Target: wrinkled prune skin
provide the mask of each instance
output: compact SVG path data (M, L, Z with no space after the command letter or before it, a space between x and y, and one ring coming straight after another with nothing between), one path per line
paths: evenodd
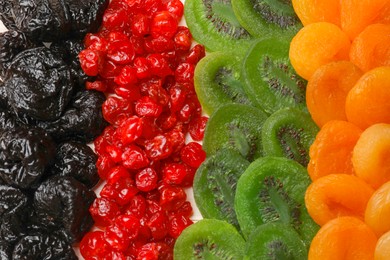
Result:
M91 141L101 134L104 129L107 125L107 123L104 119L102 114L101 107L106 97L100 92L89 90L85 90L83 91L77 92L70 104L64 113L58 120L52 121L44 121L38 122L38 126L44 129L58 142L60 141L75 140L81 141L86 143Z
M4 84L6 96L9 106L13 109L16 114L25 114L35 119L42 120L54 120L60 117L69 101L73 90L73 83L70 70L68 66L61 58L56 55L49 49L45 47L39 47L26 50L18 54L13 60L7 72L4 80Z
M7 241L5 242L13 243L17 241L21 236L25 235L25 226L23 223L23 216L18 215L6 214L1 218L0 223L0 235L1 239Z
M15 116L7 111L8 110L3 110L3 112L0 108L0 131L4 130L8 130L13 129L19 126L20 124Z
M72 36L80 37L80 36L84 37L86 33L91 32L96 32L101 24L103 15L106 8L108 6L109 0L68 0L67 4L71 19L71 30Z
M53 235L48 235L41 234L35 235L25 236L21 238L15 246L12 255L12 259L25 260L77 260L77 257L70 244L60 239Z
M84 89L86 81L93 81L95 77L88 76L85 74L81 67L78 55L84 48L84 44L82 38L78 39L69 39L59 42L52 44L50 48L69 65L71 72L73 78L74 84L78 91Z
M29 48L32 48L34 45L28 40L24 34L18 31L12 30L0 33L0 77L3 79L14 57L20 52Z
M37 42L51 42L63 38L70 30L70 26L69 13L66 8L64 0L11 0L13 16L17 29L27 34L29 38Z
M50 173L54 175L69 176L74 178L79 181L85 185L89 188L93 188L99 181L99 177L97 173L96 163L97 159L97 156L90 147L85 144L77 142L67 142L61 144L57 146L57 150L53 165L50 170Z
M11 244L5 241L0 239L0 259L3 260L11 260L12 258L12 248Z
M40 222L44 229L61 230L64 235L70 243L79 242L81 239L89 230L93 225L93 220L88 209L96 197L95 193L89 189L83 184L71 177L53 176L41 184L36 191L34 197L33 206L35 211L36 217Z
M55 153L55 144L47 133L41 129L32 127L28 128L24 127L18 127L14 129L0 131L0 178L9 185L23 189L33 189L37 187L47 167L54 157Z
M16 27L14 16L12 12L12 7L14 3L13 2L15 1L9 0L0 0L0 19L3 23L6 28L10 30L11 30L17 29L17 25Z
M25 211L28 206L28 199L26 195L20 190L17 188L12 187L5 185L0 185L0 219L1 219L6 215L20 215L24 214Z

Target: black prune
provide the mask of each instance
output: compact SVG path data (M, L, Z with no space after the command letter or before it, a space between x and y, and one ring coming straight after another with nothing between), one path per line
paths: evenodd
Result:
M38 122L38 126L46 130L56 141L71 140L77 140L85 142L91 141L101 134L107 124L102 115L101 107L106 97L100 92L90 90L77 92L64 113L58 120L52 121L44 121Z
M89 32L93 32L97 31L101 23L104 12L107 6L108 6L109 0L86 0L82 1L78 0L68 0L67 3L68 8L71 18L71 33L76 36L83 36Z
M9 0L0 0L0 20L2 21L6 28L11 29L9 30L16 29L17 29L17 27L15 23L14 16L12 10L13 2L15 1Z
M7 214L1 218L0 223L0 238L10 243L12 243L16 242L19 238L25 234L25 226L23 223L23 216Z
M54 157L55 153L55 144L47 133L43 129L35 128L18 127L14 129L4 130L0 131L0 178L5 182L10 185L24 189L36 188L47 167Z
M89 189L83 184L71 177L53 176L41 184L35 192L33 205L37 219L45 229L60 230L70 243L81 241L82 236L86 234L93 225L93 220L89 212L89 208L96 197L95 193Z
M80 63L78 55L84 48L84 44L82 39L69 39L59 42L53 43L50 48L70 66L71 72L75 87L78 87L78 90L84 89L86 81L93 81L95 77L87 76L82 69Z
M52 42L64 38L70 30L70 19L68 10L66 8L64 0L13 0L12 8L11 10L16 25L19 30L25 33L32 40L38 42Z
M39 120L54 120L60 117L71 98L73 87L73 83L70 70L67 64L60 58L53 54L51 50L45 47L39 47L26 50L18 54L13 60L6 74L4 81L5 92L9 106L13 109L15 113L22 113Z
M0 131L2 130L6 130L13 129L19 126L20 124L14 115L10 113L6 110L3 110L3 112L0 108Z
M18 53L26 49L33 47L33 44L28 40L24 34L18 31L11 30L4 32L0 33L0 77L3 78L13 59Z
M53 235L47 235L41 234L39 235L35 235L25 236L21 238L15 246L12 255L12 259L25 260L77 260L77 257L75 253L70 244L64 241Z
M96 166L97 156L90 147L82 143L76 142L67 142L61 144L57 146L57 150L53 166L50 170L50 173L62 176L71 176L85 185L89 188L93 187L99 182L99 178Z
M0 259L3 260L11 260L12 258L12 249L13 249L10 243L3 240L0 240Z
M1 219L6 215L22 215L25 211L28 206L28 199L26 195L20 190L16 188L5 185L0 185L0 219Z

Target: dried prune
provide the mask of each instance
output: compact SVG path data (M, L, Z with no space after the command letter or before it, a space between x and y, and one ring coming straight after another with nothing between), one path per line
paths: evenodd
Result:
M13 17L16 25L19 30L27 34L30 39L39 42L51 42L62 38L67 35L70 30L70 25L69 14L66 8L64 0L13 0L11 12L13 13Z
M82 39L68 39L63 41L52 44L50 48L70 66L71 72L75 87L78 87L79 89L84 88L86 80L93 81L95 77L88 76L85 74L81 67L78 55L84 48L84 44Z
M74 178L84 184L89 188L93 187L98 183L99 179L96 166L97 156L90 147L82 143L76 142L68 142L60 144L58 147L57 145L57 150L53 166L50 170L51 174L54 174L62 176L70 176Z
M0 131L2 130L13 129L20 125L20 124L14 115L8 112L8 110L1 110L0 108Z
M34 197L33 205L37 219L40 223L44 230L53 230L53 232L58 231L71 243L80 241L82 237L93 225L93 220L88 209L96 197L95 193L87 188L86 186L71 177L53 176L41 184L36 191Z
M0 235L1 239L6 241L10 243L12 243L16 242L19 238L25 234L25 226L23 223L23 216L7 214L1 218L0 223Z
M102 105L105 100L105 96L101 92L93 91L81 91L76 93L76 94L64 113L60 118L54 121L42 121L38 123L38 126L44 129L57 141L66 140L77 140L85 142L91 141L99 135L100 135L107 124L102 115L101 108Z
M71 19L71 34L78 36L83 36L89 32L95 32L99 27L101 23L104 11L106 8L109 2L108 0L86 0L82 1L78 0L68 0L67 4Z
M20 215L26 208L28 203L28 199L26 195L20 190L16 188L4 185L0 185L0 220L4 216L8 214Z
M47 167L54 157L55 153L55 145L49 135L42 129L30 127L28 130L26 127L18 127L14 129L4 130L0 131L0 178L5 182L10 185L24 189L35 188L43 175Z
M13 1L7 0L0 0L0 18L6 28L11 29L17 29L14 18L12 11Z
M39 120L54 120L60 117L71 98L73 87L73 83L70 70L67 64L60 58L53 54L51 50L45 47L39 47L26 50L18 54L13 60L6 74L4 81L5 92L9 106L13 109L15 113L22 113Z
M0 77L4 77L6 72L9 67L11 63L13 58L20 52L26 49L33 47L33 45L26 37L22 32L10 30L5 32L0 33Z
M12 255L12 259L25 260L42 260L40 259L49 260L77 260L77 257L71 246L68 242L64 241L53 235L49 235L39 234L40 235L25 236L21 238L15 246Z
M11 260L12 258L12 247L10 243L5 241L6 240L0 240L0 259L3 260Z

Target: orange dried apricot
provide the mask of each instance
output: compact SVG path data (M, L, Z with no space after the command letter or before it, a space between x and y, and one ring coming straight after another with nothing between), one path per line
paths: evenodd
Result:
M344 60L349 60L350 41L347 35L338 27L332 23L322 22L310 24L300 30L291 41L289 55L291 63L298 74L305 79L309 79L319 67L333 61Z
M353 150L352 157L352 162L356 175L372 186L374 189L378 188L383 184L390 181L390 124L380 123L382 124L376 124L368 128L362 133Z
M374 68L382 66L390 66L390 25L380 24L374 24L367 27L356 37L352 43L350 51L350 60L362 70L366 72Z
M367 260L374 259L374 254L377 238L372 230L362 221L353 217L341 217L332 220L322 227L313 239L309 251L308 260Z
M348 94L346 100L346 105L345 109L348 121L352 122L362 129L365 129L371 125L378 123L390 123L390 66L376 68L365 73L358 81Z
M305 26L311 23L320 22L329 22L340 26L340 0L292 0L293 7L295 12L300 19L303 25Z
M384 234L378 239L375 250L375 260L388 260L390 255L390 232L388 232Z
M387 19L385 14L388 14L389 0L342 0L341 5L340 14L341 28L349 35L350 39L353 39L369 25L375 23L385 22Z
M354 86L358 80L363 74L361 70L352 63L348 61L340 61L327 64L318 68L311 78L309 79L306 90L306 101L308 109L313 119L318 126L322 127L327 121L334 120L346 120L345 107L345 101L348 93Z
M390 182L387 182L374 192L367 204L364 220L371 228L378 237L379 237L390 230Z
M332 174L319 178L309 185L305 195L305 202L308 212L312 218L318 225L322 226L332 219L342 216L353 216L364 220L364 214L367 203L373 193L373 189L367 184L364 181L353 175L341 174Z
M354 172L351 158L354 147L362 132L359 128L351 123L344 121L336 121L330 121L323 126L318 133L312 145L311 145L309 153L310 159L308 166L308 171L310 178L314 181L321 177L334 173L353 174Z

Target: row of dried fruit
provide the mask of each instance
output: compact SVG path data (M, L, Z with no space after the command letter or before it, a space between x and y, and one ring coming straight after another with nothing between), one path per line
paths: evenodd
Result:
M93 225L93 220L88 210L96 196L92 189L99 181L95 164L97 157L87 144L101 133L106 125L101 112L101 106L104 101L104 95L95 91L85 90L84 83L88 79L82 71L78 59L78 53L83 47L83 38L87 32L96 30L101 22L102 14L109 1L28 1L0 1L0 18L8 30L0 34L0 73L1 79L0 94L0 232L0 254L2 259L78 259L71 245L78 242Z
M309 252L309 259L388 259L390 246L389 202L388 198L390 181L388 163L390 143L390 119L389 115L390 81L390 2L385 0L371 1L320 1L327 8L320 8L321 4L309 9L305 6L313 1L294 0L294 7L305 26L291 41L290 56L293 66L300 75L308 80L306 98L308 109L312 117L321 128L310 150L309 174L313 182L306 192L305 201L309 213L321 228L313 240Z

